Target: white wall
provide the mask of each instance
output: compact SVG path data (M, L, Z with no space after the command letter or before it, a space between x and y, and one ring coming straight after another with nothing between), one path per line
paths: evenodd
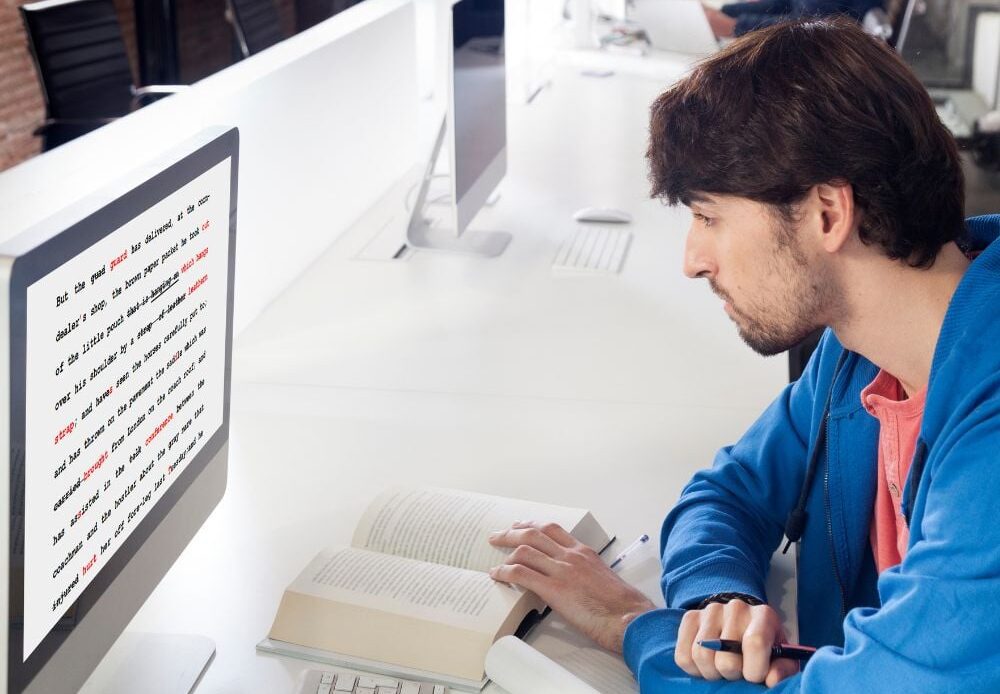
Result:
M982 12L977 15L974 33L972 76L972 86L975 92L981 96L989 110L997 108L997 101L998 71L1000 71L1000 12Z
M418 109L415 49L415 21L412 0L368 0L306 31L198 83L189 90L156 103L88 135L0 174L0 241L4 241L161 154L208 125L238 126L241 136L235 303L235 329L238 333L415 162Z

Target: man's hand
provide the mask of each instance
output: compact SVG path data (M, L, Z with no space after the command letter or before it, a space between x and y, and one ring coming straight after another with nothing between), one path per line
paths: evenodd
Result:
M675 663L692 677L701 677L707 680L734 680L743 679L772 687L784 679L798 672L798 662L787 659L770 660L771 647L784 639L780 616L768 605L751 606L739 599L723 604L713 603L700 610L691 610L685 613L679 629L675 654ZM729 639L742 641L742 654L716 652L697 645L698 640Z
M637 616L656 607L642 593L622 580L607 567L596 552L577 540L556 523L538 524L531 522L518 522L509 529L491 534L489 541L493 546L513 549L505 564L492 568L489 575L497 581L515 584L535 593L566 620L606 649L620 653L626 627Z
M717 38L729 38L734 36L736 25L736 20L717 9L703 5L704 10L709 22L709 24Z

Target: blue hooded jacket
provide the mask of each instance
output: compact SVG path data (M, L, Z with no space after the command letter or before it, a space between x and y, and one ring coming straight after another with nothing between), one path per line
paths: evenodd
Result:
M695 475L664 522L661 539L663 563L662 587L668 607L639 616L625 631L624 656L644 692L764 692L763 685L691 678L673 663L676 634L684 611L717 592L738 591L762 598L770 558L780 542L786 517L796 504L829 392L832 403L807 506L807 521L798 549L797 599L800 642L821 647L800 673L780 683L773 692L1000 692L1000 364L1000 241L1000 214L967 220L967 250L983 249L965 273L949 305L935 349L918 447L927 450L921 467L916 455L903 494L903 511L910 519L909 549L903 562L877 576L868 538L876 488L878 422L863 409L859 393L877 374L878 366L850 352L834 380L835 365L844 349L828 330L800 380L790 384L737 443L718 452L712 468Z

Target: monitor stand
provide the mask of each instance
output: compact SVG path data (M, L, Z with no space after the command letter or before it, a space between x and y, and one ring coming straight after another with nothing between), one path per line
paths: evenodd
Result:
M510 233L498 231L480 231L468 230L458 237L453 230L433 227L417 215L412 218L407 231L407 243L412 247L424 249L470 253L487 257L497 257L505 250L512 238Z
M419 184L419 191L409 218L406 237L407 244L414 248L465 253L489 257L499 256L509 244L512 238L510 233L499 231L481 231L467 230L459 236L456 230L432 226L424 216L423 212L427 201L427 194L433 175L433 170L443 143L447 127L447 119L442 119L435 142L428 158L423 176ZM452 200L453 206L457 202Z
M126 631L115 643L81 689L79 694L134 694L139 691L145 694L190 694L215 654L215 643L207 637L195 635L152 634Z

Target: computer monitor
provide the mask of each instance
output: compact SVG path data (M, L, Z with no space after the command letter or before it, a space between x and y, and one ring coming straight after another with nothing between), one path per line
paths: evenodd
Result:
M510 241L510 234L496 231L467 230L468 225L486 202L506 173L506 78L504 48L504 0L458 0L451 7L451 59L448 66L448 105L422 180L408 231L408 240L413 246L446 250L458 250L492 256L501 254ZM449 161L450 199L444 219L429 222L425 216L425 203L435 163L446 140Z
M127 174L123 179L0 246L0 396L5 408L0 421L0 493L10 501L0 529L0 609L7 612L0 635L7 658L0 661L0 690L9 694L77 692L223 495L226 483L230 396L238 155L237 130L210 129L162 158ZM192 685L212 654L211 647L194 669ZM131 682L131 692L144 690L143 682ZM139 659L165 655L140 652ZM111 692L116 684L94 688Z

